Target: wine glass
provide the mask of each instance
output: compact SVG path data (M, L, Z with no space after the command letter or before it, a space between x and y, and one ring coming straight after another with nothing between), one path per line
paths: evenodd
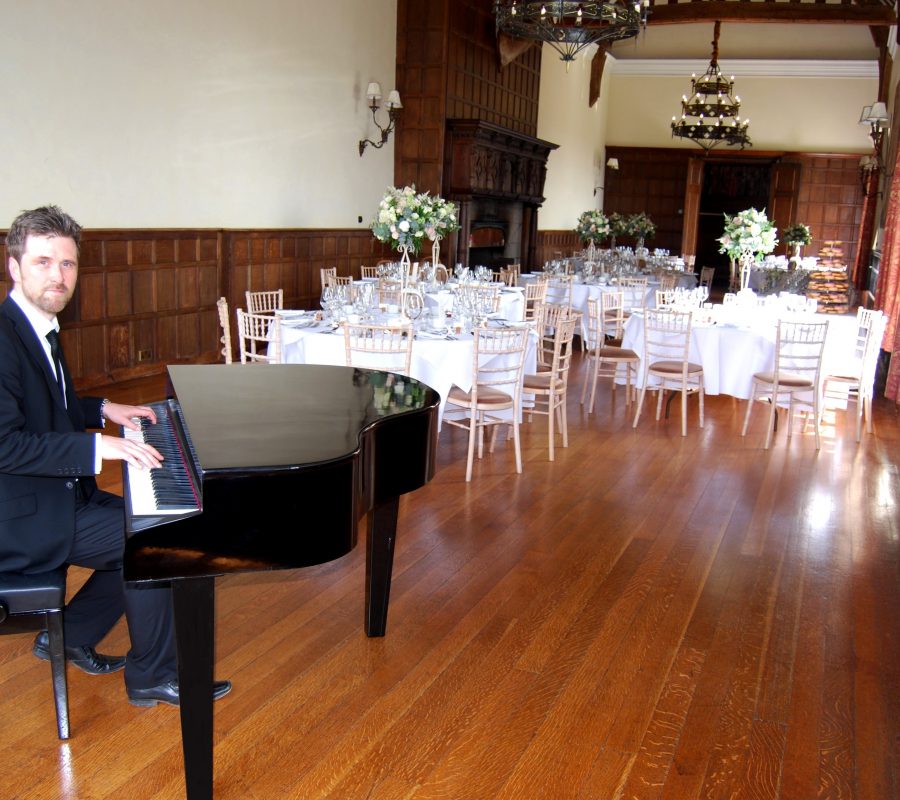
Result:
M334 296L334 290L330 285L323 288L320 300L320 304L325 314L329 315L333 306Z

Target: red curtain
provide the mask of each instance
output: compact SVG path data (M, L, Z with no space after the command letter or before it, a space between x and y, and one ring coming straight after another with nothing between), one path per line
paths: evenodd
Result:
M875 307L884 311L888 320L882 348L892 354L885 392L886 397L893 399L896 403L900 403L900 179L892 179L890 183L890 193L888 197L879 279L875 301ZM893 175L898 176L897 170L900 165L900 148L897 147Z

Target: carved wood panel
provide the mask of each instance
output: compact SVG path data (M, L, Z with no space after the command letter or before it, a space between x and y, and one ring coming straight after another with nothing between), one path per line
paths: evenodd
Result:
M541 60L541 47L533 47L501 70L495 33L492 0L399 0L397 7L397 80L405 108L398 118L395 145L395 181L397 185L415 184L418 189L445 194L444 163L445 121L449 118L465 118L486 121L529 136L536 134Z

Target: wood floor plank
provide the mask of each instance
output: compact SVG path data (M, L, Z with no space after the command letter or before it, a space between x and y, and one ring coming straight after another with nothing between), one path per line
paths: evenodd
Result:
M619 797L623 800L653 800L658 797L664 786L673 762L677 745L682 735L688 711L693 699L698 679L702 671L705 653L687 646L679 650L666 678L666 682L643 736L640 747Z

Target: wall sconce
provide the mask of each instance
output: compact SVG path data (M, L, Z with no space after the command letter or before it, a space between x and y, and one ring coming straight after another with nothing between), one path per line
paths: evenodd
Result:
M619 164L618 159L614 157L609 157L606 163L607 169L614 170L619 170ZM600 185L595 186L593 191L593 195L596 196L598 190L605 190L604 186Z
M362 156L366 146L371 145L376 149L384 146L395 127L397 112L403 108L398 90L391 90L385 103L388 112L389 120L386 127L382 127L377 119L376 114L381 105L382 94L380 85L376 82L372 82L368 86L366 94L369 108L371 109L373 120L381 133L381 139L377 142L369 139L359 140L359 154Z
M880 173L883 169L881 158L881 152L884 135L888 129L889 116L884 102L876 102L871 105L863 107L858 124L870 126L869 134L873 143L873 154L862 157L859 164L860 179L864 196L868 197L871 193L870 188L873 173Z

